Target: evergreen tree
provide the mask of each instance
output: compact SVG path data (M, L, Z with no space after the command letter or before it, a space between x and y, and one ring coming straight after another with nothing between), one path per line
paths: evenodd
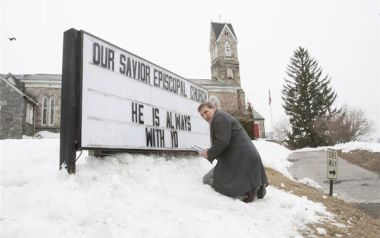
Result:
M301 148L307 146L316 147L326 144L325 139L316 133L314 129L315 125L315 120L319 117L332 115L337 111L332 106L337 96L330 86L330 80L327 75L322 78L322 69L318 66L318 62L310 56L306 49L299 47L294 53L287 68L287 74L289 78L285 78L285 83L283 87L282 96L284 102L283 106L286 113L289 117L292 130L288 135L289 141L289 145L294 148Z

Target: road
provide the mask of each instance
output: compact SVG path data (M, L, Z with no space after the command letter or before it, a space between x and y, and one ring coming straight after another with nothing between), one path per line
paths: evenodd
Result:
M347 202L356 204L360 208L367 212L369 215L380 218L380 176L376 173L364 169L356 165L350 163L338 157L338 177L333 184L333 194ZM321 186L324 193L329 194L330 182L327 178L327 164L326 151L315 151L311 152L293 152L287 159L293 163L288 170L293 177L297 180L308 178L314 181Z

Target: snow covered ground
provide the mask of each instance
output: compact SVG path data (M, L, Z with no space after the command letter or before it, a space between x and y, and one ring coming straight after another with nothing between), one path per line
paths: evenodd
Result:
M337 144L334 146L327 147L307 148L300 149L293 151L296 152L315 151L326 150L329 148L336 150L342 150L342 152L347 152L345 153L355 150L366 150L372 152L380 152L380 143L372 142L350 142L348 143L341 144Z
M59 139L50 136L44 139L0 140L1 201L0 222L0 237L5 238L84 237L88 238L155 237L171 238L221 237L300 237L298 230L304 228L306 223L314 223L326 219L333 219L322 204L315 203L304 197L300 197L287 193L272 186L268 186L266 198L248 204L219 194L209 186L202 184L202 177L213 166L203 158L197 156L184 158L167 158L152 156L122 154L101 159L89 156L82 155L77 162L77 173L69 176L65 170L59 171ZM291 177L287 170L291 163L286 160L291 151L274 143L263 141L254 142L260 153L265 166L275 169L287 176ZM324 229L320 228L318 232L323 235Z

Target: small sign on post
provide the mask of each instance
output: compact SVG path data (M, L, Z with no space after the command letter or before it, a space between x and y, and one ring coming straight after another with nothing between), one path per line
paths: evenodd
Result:
M333 192L333 180L336 180L338 176L338 160L337 151L332 149L328 149L327 152L327 179L331 180L330 181L330 194L328 195L332 196Z

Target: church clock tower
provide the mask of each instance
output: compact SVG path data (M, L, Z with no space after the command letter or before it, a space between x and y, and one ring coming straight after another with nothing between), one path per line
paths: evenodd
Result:
M255 137L265 137L264 123L264 119L254 108L250 107L250 111L248 111L245 99L245 93L241 86L240 73L240 69L237 50L237 45L238 41L234 29L230 23L221 23L211 22L211 27L209 44L209 48L211 60L211 79L191 79L192 82L208 90L209 101L219 109L228 112L240 120L245 122L245 125L254 124ZM253 132L250 128L247 130Z
M238 57L237 50L237 38L235 33L231 24L227 23L218 23L212 22L211 26L210 47L209 47L211 59L211 72L212 80L216 80L228 84L233 84L240 87L240 74Z

